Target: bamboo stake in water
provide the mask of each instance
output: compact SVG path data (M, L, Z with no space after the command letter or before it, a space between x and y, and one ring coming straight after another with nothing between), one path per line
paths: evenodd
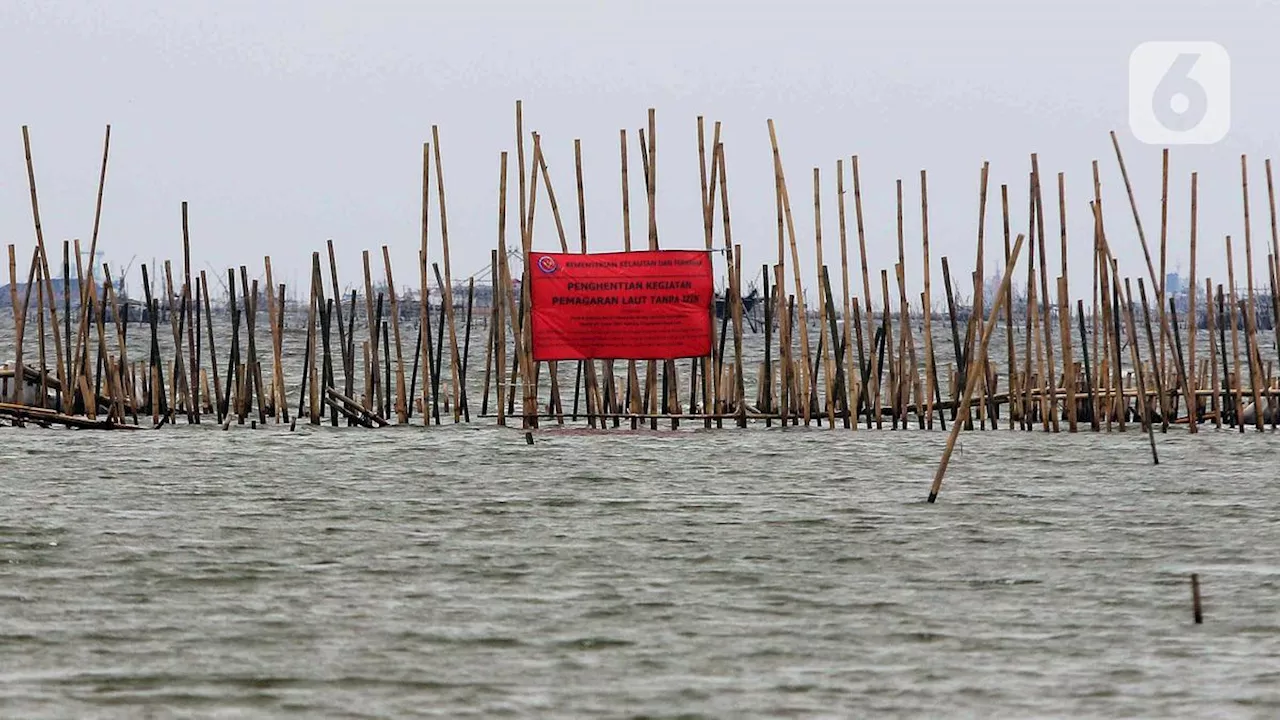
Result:
M445 185L443 176L438 126L432 125L432 139L442 243L442 254L444 266L444 278L447 289L442 289L442 298L445 303L448 335L450 346L450 360L452 377L454 421L458 422L460 418L460 363L454 311L448 228L445 195Z
M1190 227L1190 272L1187 297L1188 305L1187 319L1188 327L1187 331L1188 339L1186 360L1187 364L1192 370L1193 375L1189 386L1184 387L1187 397L1189 417L1189 433L1198 433L1199 405L1198 383L1196 373L1196 351L1198 328L1196 309L1196 298L1198 291L1196 275L1197 265L1198 201L1198 174L1193 172L1191 176Z
M342 309L342 299L343 295L338 279L336 260L333 241L329 239L326 244L328 254L332 294L334 301L334 320L338 329L340 350L344 377L344 384L349 398L351 392L350 386L353 369L352 351L348 344L348 339ZM283 306L283 299L279 304ZM282 398L285 397L282 390ZM287 402L285 410L287 414Z
M1206 312L1206 326L1209 343L1209 372L1210 410L1214 417L1215 429L1221 429L1223 420L1224 406L1219 388L1219 376L1217 370L1217 361L1218 355L1215 338L1217 326L1213 298L1213 284L1211 278L1206 278L1205 282L1206 292L1205 298Z
M582 158L582 149L580 139L575 139L574 143L575 157L575 171L580 247L582 254L587 254L588 241L586 220L584 178ZM594 423L592 416L598 416L600 428L604 430L604 418L601 412L600 389L594 360L586 360L585 364L587 393L587 410L590 422Z
M1203 622L1200 587L1198 574L1193 573L1191 576L1191 583L1193 610L1193 618L1195 624L1202 624Z
M509 317L512 324L512 332L518 343L518 329L509 307L510 292L508 254L505 237L507 214L507 197L508 155L503 151L500 156L500 169L497 256L494 263L497 274L497 281L493 289L493 301L496 305L495 338L496 351L495 368L498 386L497 423L505 428L506 418L507 377L506 372L506 323ZM423 292L422 327L426 326L425 267L423 281ZM424 410L424 425L428 422ZM424 382L424 408L425 404L425 386Z
M984 160L980 173L978 234L975 263L975 287L973 303L973 315L979 318L985 317L985 228L989 173L989 163ZM979 415L985 429L987 406L983 399L991 394L984 371L979 391ZM925 326L931 335L931 320L932 306L926 308ZM931 357L933 353L932 342L930 338L928 351ZM987 367L987 359L983 358L979 360L983 367ZM928 261L926 253L926 289L928 274ZM936 377L936 368L931 368L930 373ZM995 419L993 415L992 420L994 425ZM922 198L924 188L922 183Z
M985 349L988 346L999 315L1000 308L1011 280L1015 264L1024 242L1024 235L1019 235L1013 247L1002 276L1001 284L991 310L990 318L986 323L980 343L979 358L986 356ZM954 422L953 426L929 492L928 503L935 503L940 492L943 478L961 429L964 422ZM964 389L959 412L956 418L961 419L968 413L968 406L976 386L978 373L970 373Z
M1169 178L1169 148L1164 148L1162 154L1160 240L1159 255L1159 275L1153 289L1157 306L1160 336L1158 355L1154 355L1152 361L1155 365L1155 372L1158 378L1168 378L1168 363L1166 350L1169 337L1166 311L1167 283L1168 194ZM1160 402L1164 431L1167 431L1167 424L1170 412L1168 399L1162 393Z
M921 196L923 293L922 321L926 386L924 402L926 416L930 429L932 426L934 387L936 375L932 335L932 305L930 276L929 227L927 177L925 169L920 171ZM986 173L984 165L979 231L979 249L982 244L983 222L985 218L985 189ZM978 314L981 316L981 298L976 296L974 302ZM978 274L981 278L981 250L979 250Z
M792 263L795 269L793 274L797 302L801 303L801 330L800 339L803 364L801 368L801 383L805 391L801 399L803 417L806 424L810 421L809 391L810 386L809 369L812 363L808 333L807 313L803 303L804 295L800 272L800 265L794 225L791 214L788 192L774 124L771 118L767 122L773 151L774 169L780 191Z
M1016 421L1021 419L1020 411L1015 415L1015 408L1019 408L1014 399L1019 393L1016 370L1016 353L1014 339L1014 327L1012 311L1012 297L1006 297L1004 303L1005 317L1009 403L1010 416L1008 426L1010 430L1014 430L1016 426ZM1000 188L1003 226L1003 257L1007 264L1011 256L1011 235L1008 194L1008 186L1003 184ZM1012 293L1011 285L1006 292Z
M285 391L282 362L283 344L283 325L279 320L283 307L277 307L276 286L274 281L270 256L264 256L264 268L267 286L266 294L269 324L271 334L273 362L273 389L271 394L277 425L281 422L287 412L287 398ZM278 305L283 306L285 301L281 300Z
M827 306L825 296L820 287L818 295L819 335L822 346L822 362L828 421L829 427L833 429L835 424L835 407L832 399L834 383L831 347L833 340L829 335L826 320ZM814 168L813 175L814 186L815 242L816 274L820 279L824 268L822 248L822 233L820 179L820 168Z
M863 285L863 295L866 305L866 327L869 334L875 326L869 270L867 255L858 158L855 154L852 158L852 171L855 205L855 219L859 246L860 262ZM878 413L879 406L878 400L880 392L877 374L871 375L872 385L869 391L869 396L877 399L874 405Z
M836 162L839 238L841 254L841 281L843 309L843 329L844 341L843 346L844 356L841 360L844 364L845 375L848 379L844 401L846 416L846 425L852 430L857 430L858 423L855 413L855 403L852 392L854 375L852 315L852 299L849 274L844 180L842 159ZM859 352L863 351L859 341Z
M391 327L394 340L394 349L396 356L396 402L395 407L398 423L403 424L408 422L408 400L404 367L398 298L398 294L395 288L388 246L383 245L382 249L392 318Z
M1147 432L1153 459L1153 464L1158 465L1159 461L1154 438L1153 424L1150 414L1151 409L1146 389L1143 366L1136 334L1136 326L1133 313L1133 301L1129 283L1126 278L1125 285L1125 303L1126 307L1125 318L1129 342L1137 380L1139 405L1141 409L1141 419ZM1113 276L1118 276L1118 267L1113 258L1112 265Z
M1229 316L1231 334L1232 354L1232 369L1234 386L1233 393L1235 398L1234 415L1234 423L1239 431L1243 433L1243 405L1242 382L1239 353L1239 320L1236 315L1238 302L1234 272L1234 254L1232 249L1231 236L1226 236L1226 247L1228 271L1228 287L1230 294L1228 306L1230 311Z
M1160 400L1161 410L1162 432L1167 433L1169 421L1168 407L1165 400L1166 396L1163 387L1163 382L1157 358L1158 351L1151 328L1150 310L1143 280L1139 277L1138 284L1143 310L1144 322L1149 350L1152 360L1154 384L1157 396ZM1143 400L1146 404L1146 397L1144 393Z
M1246 326L1246 353L1250 371L1251 388L1254 402L1256 427L1259 432L1263 430L1264 415L1259 386L1261 378L1261 369L1254 360L1254 355L1250 350L1255 339L1252 335L1256 326L1256 305L1254 289L1254 274L1252 256L1251 227L1249 209L1247 158L1242 154L1241 159L1242 193L1243 199L1246 265L1247 302L1244 319Z
M1271 159L1266 159L1265 164L1265 169L1269 206L1269 215L1272 241L1271 272L1280 284L1280 231L1277 224L1277 210ZM1276 348L1280 351L1280 296L1277 292L1277 288L1272 288L1272 321L1275 338ZM1280 411L1275 414L1280 419Z
M67 378L63 369L62 335L58 320L56 304L53 300L54 296L50 271L41 223L29 137L28 128L24 125L22 129L25 155L29 185L33 218L40 262L40 270L43 274L44 283L43 288L50 301L49 313L52 326L57 371L60 387L66 387ZM39 317L43 320L42 312Z
M1043 335L1043 343L1046 364L1041 382L1042 394L1047 392L1049 396L1047 407L1047 419L1054 432L1059 432L1059 423L1057 405L1057 386L1051 315L1053 303L1048 286L1049 273L1045 247L1046 237L1044 220L1043 195L1037 156L1034 152L1031 157L1035 200L1036 233L1039 252L1040 294L1043 317L1036 319L1040 322Z

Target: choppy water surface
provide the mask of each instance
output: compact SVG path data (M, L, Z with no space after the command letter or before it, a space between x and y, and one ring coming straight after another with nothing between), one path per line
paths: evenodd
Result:
M272 717L801 717L869 715L1140 716L1274 716L1280 712L1280 525L1276 519L1276 440L1272 434L1160 436L1161 466L1152 468L1143 435L966 434L937 506L922 502L945 437L941 433L772 430L660 433L544 431L530 448L518 432L487 428L287 431L180 427L126 434L0 429L0 568L0 715L7 717ZM1202 575L1207 624L1192 626L1187 574Z

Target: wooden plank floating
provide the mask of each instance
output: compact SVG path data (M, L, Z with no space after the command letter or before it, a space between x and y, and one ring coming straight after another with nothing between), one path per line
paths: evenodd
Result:
M904 183L894 182L897 230L898 254L890 268L869 267L862 172L857 154L836 159L834 181L813 167L813 261L801 267L800 237L784 165L782 127L767 121L769 142L751 151L771 158L776 205L777 257L745 277L742 246L734 243L723 126L696 117L702 246L713 258L722 298L712 306L712 353L689 362L604 358L562 363L534 361L528 257L537 250L571 251L553 182L573 182L579 253L588 251L584 145L574 140L572 171L551 164L568 153L525 128L523 104L516 103L515 183L508 183L508 151L498 158L497 232L486 269L463 275L452 264L440 127L423 144L417 281L396 285L392 245L379 244L382 266L376 277L365 249L353 285L341 284L334 240L310 255L310 276L295 288L277 282L271 257L262 258L260 278L243 265L207 273L191 265L200 235L199 218L185 202L180 207L181 259L141 266L144 302L129 298L125 282L97 259L111 137L107 127L87 255L78 239L64 239L60 278L48 254L37 189L32 133L21 128L34 235L31 253L9 244L6 328L0 368L0 415L5 425L111 429L188 424L305 424L376 428L411 424L473 423L582 425L600 431L670 422L670 428L817 424L831 431L885 428L949 432L990 429L1056 432L1125 432L1137 422L1155 455L1157 435L1178 424L1262 430L1280 425L1280 389L1277 385L1280 242L1270 159L1264 162L1271 242L1254 257L1247 158L1241 157L1244 275L1237 284L1235 245L1225 232L1226 283L1201 276L1198 175L1190 173L1190 278L1186 284L1168 284L1171 154L1162 152L1159 247L1150 247L1118 136L1110 137L1144 263L1124 268L1113 251L1101 189L1104 173L1095 160L1087 216L1067 222L1084 204L1069 196L1067 178L1029 157L1025 198L999 185L1005 273L994 288L985 274L988 197L994 188L990 164L979 167L976 250L968 277L954 254L939 256L930 228L928 175L920 170L920 251L907 253ZM651 109L636 127L619 130L622 250L632 252L631 180L638 146L648 250L659 249L657 113ZM1092 226L1092 278L1068 273L1068 247ZM507 237L509 192L518 192L518 242ZM857 253L849 250L846 187L852 187ZM832 187L838 232L823 232L830 215ZM839 274L823 260L839 249ZM1025 222L1026 231L1013 238L1013 222Z

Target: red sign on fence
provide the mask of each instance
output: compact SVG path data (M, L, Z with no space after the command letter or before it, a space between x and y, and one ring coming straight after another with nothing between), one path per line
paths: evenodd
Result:
M714 290L710 254L698 251L644 251L627 253L580 254L534 253L530 256L533 350L535 361L599 359L670 359L707 356L711 353L712 322L711 317Z

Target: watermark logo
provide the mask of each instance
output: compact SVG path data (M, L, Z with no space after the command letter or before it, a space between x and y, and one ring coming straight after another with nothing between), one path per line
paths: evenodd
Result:
M1200 40L1196 42L1149 42L1138 45L1129 58L1129 121L1131 130L1137 139L1147 144L1166 145L1211 144L1221 141L1229 133L1231 121L1231 76L1229 54L1220 44Z
M548 274L554 273L558 268L557 263L553 257L544 255L540 257L537 262L537 266L543 273Z

